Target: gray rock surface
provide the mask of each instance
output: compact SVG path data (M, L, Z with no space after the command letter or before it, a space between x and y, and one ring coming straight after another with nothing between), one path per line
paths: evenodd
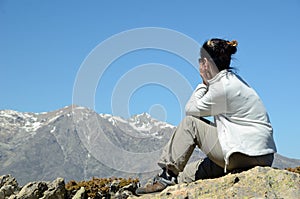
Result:
M81 187L72 198L73 199L83 199L87 198L86 194L85 189L84 187Z
M43 194L43 195L42 199L65 199L66 195L65 183L63 178L58 178L52 182L48 184L48 188Z
M221 178L202 180L187 184L180 184L166 188L165 190L158 194L146 195L139 197L139 199L154 198L186 198L190 199L199 198L217 198L215 199L224 198L278 198L293 199L300 198L300 174L294 173L284 170L275 169L268 167L256 167L252 169L241 173L233 174L229 174Z
M8 198L11 199L64 199L67 197L66 192L65 186L64 179L60 178L58 178L52 182L38 181L34 182L30 182L21 188L19 186L14 192L10 192L10 194L6 194L3 198L4 199ZM14 186L16 184L15 183L11 181L8 185ZM2 189L5 185L4 185L0 188Z
M17 182L15 178L10 175L2 175L4 176L0 176L0 199L4 199L18 192L20 188L19 187Z

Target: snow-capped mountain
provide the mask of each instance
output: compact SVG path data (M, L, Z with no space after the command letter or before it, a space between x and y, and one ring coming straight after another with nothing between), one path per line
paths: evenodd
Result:
M42 113L24 113L11 110L4 110L0 111L0 175L9 174L16 176L19 183L23 184L30 181L41 180L53 180L57 177L63 177L67 181L72 179L77 180L89 179L94 176L97 177L109 177L113 176L122 177L139 177L141 181L145 181L156 173L158 168L155 163L163 147L167 142L175 129L175 127L167 123L155 119L146 113L135 115L127 119L107 114L99 114L87 108L75 106L69 106L55 111ZM279 168L300 166L300 161L276 155L274 165ZM201 151L196 149L191 159L197 159L204 156Z
M117 116L113 116L109 114L100 114L100 117L106 120L112 124L112 125L121 129L126 129L126 133L132 133L130 134L138 133L134 136L141 137L153 137L158 139L162 139L163 137L163 133L162 129L169 129L173 130L175 127L165 122L159 121L153 118L147 113L141 113L143 114L139 114L135 115L128 119L125 119Z
M19 177L18 181L22 183L35 180L52 180L59 176L63 177L67 180L73 179L78 180L86 179L96 176L100 177L121 176L127 177L130 176L143 178L143 175L148 175L150 174L131 174L129 173L137 170L129 163L137 156L150 153L161 150L168 140L175 127L166 123L153 119L150 115L145 113L126 119L120 117L107 114L99 114L87 108L75 106L69 106L56 111L44 113L25 113L9 110L0 110L0 174L12 174ZM106 137L106 143L111 143L110 146L119 148L126 153L132 155L116 161L117 154L113 155L114 151L103 143ZM146 158L135 165L150 165ZM112 166L109 161L114 162ZM149 172L149 168L144 170Z

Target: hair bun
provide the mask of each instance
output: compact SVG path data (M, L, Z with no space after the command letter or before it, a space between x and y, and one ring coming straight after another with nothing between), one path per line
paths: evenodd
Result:
M237 40L233 40L229 42L226 43L234 47L236 47L238 44Z
M231 56L237 52L237 48L238 42L235 40L230 41L222 39L216 38L212 38L211 40L205 41L200 51L201 58L202 57L204 57L211 58L220 71L226 69L230 69Z
M232 49L230 51L231 54L235 54L237 50L237 48L235 48L239 45L238 44L237 40L231 40L233 41L228 41L227 44L228 44L230 48L228 49Z

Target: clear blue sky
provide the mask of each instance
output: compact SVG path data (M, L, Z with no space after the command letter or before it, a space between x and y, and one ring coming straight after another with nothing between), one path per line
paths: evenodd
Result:
M283 1L279 0L253 1L230 0L226 1L165 1L157 0L141 1L137 0L119 1L70 1L50 0L46 1L32 0L19 1L15 0L0 0L0 65L1 69L0 88L0 109L10 109L27 112L41 112L55 110L73 103L72 99L74 85L81 66L90 53L101 43L115 35L135 28L155 27L173 30L183 34L201 44L206 40L213 37L218 37L230 40L235 39L239 42L238 51L232 64L239 69L238 73L259 93L269 112L279 153L288 157L300 159L299 141L300 135L298 124L299 120L300 78L299 60L300 54L300 0ZM182 118L180 104L177 98L179 94L164 84L159 85L155 79L154 83L138 87L131 94L129 99L113 92L115 87L129 71L144 64L154 63L163 65L177 72L181 77L185 77L193 88L201 81L195 69L180 56L158 49L142 49L125 54L111 64L101 77L95 93L95 110L99 113L114 113L111 107L126 100L130 114L145 112L152 112L173 125L177 125ZM190 55L197 61L198 52L190 51ZM112 102L112 95L117 96L117 101ZM106 58L106 52L99 56ZM128 44L124 43L120 44L120 48ZM115 51L115 47L106 51Z

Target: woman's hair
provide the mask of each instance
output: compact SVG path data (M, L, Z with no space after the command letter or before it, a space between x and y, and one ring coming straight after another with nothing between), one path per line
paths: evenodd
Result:
M230 41L225 40L221 39L214 38L205 42L204 43L200 51L201 58L202 58L206 57L207 59L212 60L219 70L220 71L226 69L233 69L230 67L231 55L236 53L238 44L236 40Z

